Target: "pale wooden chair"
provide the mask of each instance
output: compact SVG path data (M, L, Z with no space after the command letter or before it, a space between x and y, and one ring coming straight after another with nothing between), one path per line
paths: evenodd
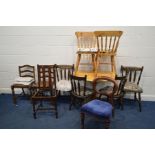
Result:
M116 73L116 66L115 59L117 51L119 45L119 41L121 36L123 32L121 31L95 31L94 33L97 39L97 47L98 49L96 57L95 72L97 77L103 76L107 76L113 78L114 80Z
M84 77L83 76L87 75L87 79L94 79L95 63L95 58L97 50L96 38L94 34L94 32L76 32L75 34L77 38L77 58L75 68L75 75Z

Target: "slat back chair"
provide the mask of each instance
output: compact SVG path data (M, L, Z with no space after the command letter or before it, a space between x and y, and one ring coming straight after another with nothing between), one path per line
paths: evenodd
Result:
M56 65L56 77L57 83L56 81L57 90L66 92L70 92L71 90L71 89L70 75L73 75L74 69L74 65Z
M32 86L35 82L35 66L29 65L28 64L24 65L18 66L18 68L20 80L18 78L18 81L15 81L15 83L11 85L12 95L13 99L13 103L16 104L17 102L17 97L21 95L21 94L19 95L15 94L15 89L22 89L22 94L25 95L31 96L31 84ZM30 81L26 81L26 78L29 78ZM28 93L28 94L26 93L24 89L26 89Z
M113 74L114 78L115 77L116 69L115 58L119 44L119 41L121 36L123 32L121 31L96 31L94 32L97 39L97 47L98 49L96 59L96 73L101 72L102 72L102 70L104 68L105 71L103 71L103 72L108 72ZM102 65L102 67L98 66L101 65Z
M127 77L127 81L125 85L124 90L127 93L134 93L134 97L135 101L138 101L139 105L139 110L141 113L141 94L143 91L143 90L139 85L141 78L144 67L142 66L143 67L127 66L121 66L121 70L122 76L126 76ZM137 99L137 95L138 93L138 97Z
M71 84L72 88L71 93L71 103L69 109L71 110L72 105L76 105L76 104L80 105L84 104L89 97L91 97L92 93L92 91L86 87L86 82L87 78L86 74L84 77L80 77L72 75L70 76L71 78Z
M36 87L36 91L32 97L31 100L32 100L33 110L33 115L36 120L36 115L37 111L48 110L54 111L57 119L58 117L57 106L57 102L56 102L58 94L58 92L56 90L56 82L55 69L55 65L37 65L38 75L38 83ZM48 101L50 104L51 105L47 107L43 107L43 103L46 103Z
M90 70L94 70L95 68L95 56L97 49L96 38L94 34L94 32L77 32L75 33L77 40L77 59L75 68L75 72L78 72L78 70L86 70L84 71ZM79 69L79 65L81 65L81 68L83 67L84 69ZM93 69L89 69L88 66L91 68ZM87 68L83 66L86 66L87 64Z

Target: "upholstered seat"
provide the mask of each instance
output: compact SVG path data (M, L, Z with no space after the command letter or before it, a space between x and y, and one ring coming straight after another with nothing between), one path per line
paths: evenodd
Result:
M140 86L136 84L131 82L127 82L124 87L124 90L127 92L138 92L142 93L143 91L143 90Z
M95 99L96 100L93 100L82 106L81 111L82 112L87 112L91 114L96 115L100 117L111 117L112 115L112 110L113 108L111 104L107 102Z
M110 117L113 116L114 116L114 106L113 99L114 95L116 92L118 88L116 81L111 78L107 77L100 77L102 78L97 78L94 80L93 81L93 97L94 99L90 101L85 104L82 105L81 110L81 128L84 128L85 115L90 115L100 119L104 121L104 124L105 128L109 128L110 126ZM105 83L111 85L111 87L107 87L107 91L106 89L103 90L105 91L101 92L99 87L103 88L104 86L105 88ZM107 97L108 101L104 101L100 98L102 95L106 97Z
M71 82L68 80L61 80L57 82L56 87L57 85L57 90L64 91L71 91Z

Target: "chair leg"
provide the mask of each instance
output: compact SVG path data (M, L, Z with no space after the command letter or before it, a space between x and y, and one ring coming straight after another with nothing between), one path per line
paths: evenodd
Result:
M84 129L84 126L85 114L81 112L81 129Z
M69 105L69 109L70 111L73 104L73 97L71 95L70 107Z
M35 103L36 102L32 100L33 110L33 116L35 120L37 118L36 115Z
M120 100L121 106L121 110L125 110L124 109L123 97L121 95Z
M105 129L109 129L110 127L110 118L104 118L104 123Z
M140 113L142 111L141 102L141 93L138 93L138 97L139 109Z
M135 102L137 98L137 94L135 93L134 93L134 98Z
M11 86L12 93L12 97L14 105L16 105L17 100L16 99L15 91L13 86Z

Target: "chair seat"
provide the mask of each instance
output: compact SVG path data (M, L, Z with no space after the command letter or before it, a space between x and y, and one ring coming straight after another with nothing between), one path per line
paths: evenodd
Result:
M113 108L111 104L107 102L95 99L96 100L93 100L89 102L88 103L83 105L81 108L81 112L84 112L94 115L101 117L110 117L112 114L112 110Z
M142 88L138 85L134 83L128 82L127 82L124 87L124 90L127 92L137 92L142 93L143 92Z
M57 85L57 90L64 91L71 91L71 82L68 80L61 80L59 81L58 81L56 85Z

